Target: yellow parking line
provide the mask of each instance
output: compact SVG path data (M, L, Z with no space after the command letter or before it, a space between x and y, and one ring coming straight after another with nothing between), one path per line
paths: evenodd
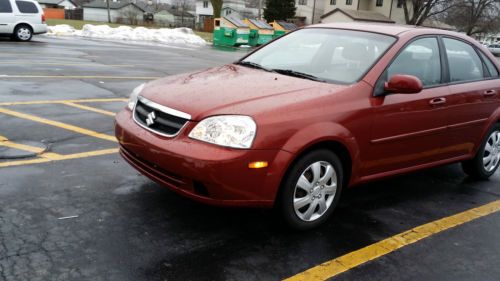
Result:
M70 75L64 76L66 75L8 75L2 74L4 75L0 75L0 79L5 78L3 79L20 78L37 78L60 79L97 79L108 80L106 79L115 80L152 80L161 78L159 77L153 77L131 76L98 76L92 75L86 76Z
M0 60L0 64L4 65L8 64L17 65L21 64L24 65L39 65L60 66L79 66L100 67L121 67L126 68L135 67L135 65L117 64L113 65L109 65L84 62L86 63L66 63L62 62L56 63L36 62L28 61L4 61Z
M10 110L5 108L0 108L0 113L1 113L33 121L53 126L86 135L93 137L111 141L115 142L117 141L115 137L110 135L100 133L90 130L75 126L56 121L51 120L39 117L32 115L19 112Z
M429 237L435 234L480 218L494 213L500 211L500 199L488 204L428 223L414 228L358 250L326 262L296 275L284 280L291 281L308 280L306 281L325 280L331 278L358 266L375 259L388 254L394 251Z
M77 108L94 112L102 114L109 116L113 116L113 118L116 114L116 113L109 111L104 110L79 104L70 102L65 102L61 103L63 104Z
M26 160L21 160L6 162L0 162L0 168L34 164L51 162L56 161L85 158L89 157L113 154L118 152L118 148L108 149L86 152L82 153L78 153L66 155L61 155L53 153L42 154L41 156L46 158L41 158Z
M37 147L21 144L17 144L19 143L12 142L6 139L0 139L0 146L3 146L12 148L25 151L31 152L39 154L44 152L46 150L43 148Z
M1 106L26 105L47 104L68 103L88 103L109 102L125 102L128 100L124 98L108 98L106 99L85 99L63 100L51 100L33 101L11 102L1 102L0 105Z

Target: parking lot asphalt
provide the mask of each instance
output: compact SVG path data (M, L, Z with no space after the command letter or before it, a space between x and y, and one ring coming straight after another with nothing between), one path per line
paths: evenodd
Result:
M216 50L209 47L190 48L143 45L38 36L33 43L22 44L0 39L0 155L7 150L21 155L29 151L31 158L0 158L0 280L277 280L289 278L295 280L498 280L500 275L500 171L488 181L477 182L465 177L458 164L445 166L347 189L333 218L320 228L306 232L291 231L282 225L271 210L214 208L190 201L152 182L127 165L117 153L117 145L113 135L113 114L125 106L126 98L134 87L151 79L231 62L244 55L245 51Z

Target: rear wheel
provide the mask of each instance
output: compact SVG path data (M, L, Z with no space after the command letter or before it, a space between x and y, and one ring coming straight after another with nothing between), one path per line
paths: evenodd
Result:
M24 42L32 40L33 32L30 26L26 25L20 25L15 28L13 36L15 40L20 41L24 41Z
M500 124L495 124L486 136L478 152L474 158L468 161L462 162L462 167L465 173L474 178L483 180L487 179L495 173L499 166L500 162Z
M305 155L296 162L290 169L284 179L279 198L279 208L286 223L295 229L304 230L313 228L325 222L333 212L339 200L342 189L343 173L341 162L335 153L328 150L316 150Z

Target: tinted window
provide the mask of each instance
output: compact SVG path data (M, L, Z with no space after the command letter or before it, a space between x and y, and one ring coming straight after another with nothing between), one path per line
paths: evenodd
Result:
M441 66L439 48L438 42L436 38L422 38L424 39L419 39L413 42L402 51L387 70L386 79L390 79L393 75L398 74L412 75L418 77L422 82L424 86L429 86L436 85L441 83Z
M483 66L481 60L476 52L472 46L461 41L447 38L444 39L445 46L449 63L450 73L450 82L468 81L479 80L484 77L483 70Z
M16 4L18 8L21 13L38 13L38 10L35 4L31 2L23 1L16 1Z
M10 13L12 12L12 8L9 0L0 0L0 13Z
M490 59L480 51L479 51L486 65L490 75L490 77L498 77L499 75L499 73L497 69Z

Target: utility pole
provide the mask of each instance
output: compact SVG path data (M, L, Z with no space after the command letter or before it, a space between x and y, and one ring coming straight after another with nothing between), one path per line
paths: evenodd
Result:
M261 20L262 18L261 9L262 11L262 1L264 0L258 0L258 19Z
M314 24L315 14L316 0L313 0L313 4L312 15L311 24Z
M111 23L110 9L110 5L109 1L111 0L106 0L107 8L108 19L108 23Z

